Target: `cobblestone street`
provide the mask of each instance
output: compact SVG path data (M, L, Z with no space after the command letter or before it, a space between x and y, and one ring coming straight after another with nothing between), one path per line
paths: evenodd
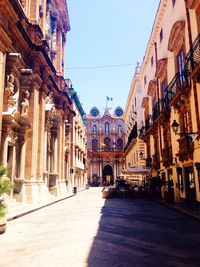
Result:
M64 267L95 266L154 267L161 266L166 267L170 266L191 267L199 266L200 258L200 222L150 200L146 199L110 199L105 201L101 196L101 188L91 188L77 194L76 196L37 211L12 221L8 222L6 233L0 236L0 267L32 267L49 266Z

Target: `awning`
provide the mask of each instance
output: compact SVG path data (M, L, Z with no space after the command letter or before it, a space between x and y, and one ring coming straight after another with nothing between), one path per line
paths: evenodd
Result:
M151 172L151 168L149 167L141 166L137 166L139 167L130 167L121 171L121 175L124 176L129 176L137 174L149 174Z

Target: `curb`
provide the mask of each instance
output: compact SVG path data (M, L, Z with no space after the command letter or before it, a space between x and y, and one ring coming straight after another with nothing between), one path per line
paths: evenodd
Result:
M12 215L6 219L8 220L6 221L11 221L26 215L41 209L49 206L59 202L75 196L78 194L72 194L61 198L45 204L39 205L38 207L32 208L29 209L18 214L12 216ZM85 188L80 190L77 193L85 191L86 190Z
M34 208L29 208L31 209L22 212L18 214L11 216L7 218L7 221L11 221L26 215L36 211L44 208L59 202L72 197L77 196L74 194L67 196L53 201L49 203L44 204Z
M196 220L200 221L200 216L194 214L183 209L176 207L173 206L165 202L160 201L159 199L151 198L153 201L158 202L158 203L167 207L173 210L177 210L176 211L192 218Z

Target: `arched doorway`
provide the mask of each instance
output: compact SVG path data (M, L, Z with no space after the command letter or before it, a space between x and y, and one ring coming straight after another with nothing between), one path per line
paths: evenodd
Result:
M108 184L113 185L114 181L113 176L113 170L111 166L109 165L105 165L103 169L103 184L107 184L108 186Z

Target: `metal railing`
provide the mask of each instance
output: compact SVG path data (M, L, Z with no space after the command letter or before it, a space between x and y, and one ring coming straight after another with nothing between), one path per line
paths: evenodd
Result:
M186 56L186 60L185 69L187 74L191 74L194 70L196 66L200 63L200 33L196 38L194 42L187 55Z
M178 72L174 77L167 87L166 90L165 103L168 105L174 98L177 94L179 92L184 90L188 85L187 77L185 72L180 73Z
M159 99L155 105L154 106L152 112L152 120L154 121L158 118L162 111L163 112L165 109L165 103L164 99Z

